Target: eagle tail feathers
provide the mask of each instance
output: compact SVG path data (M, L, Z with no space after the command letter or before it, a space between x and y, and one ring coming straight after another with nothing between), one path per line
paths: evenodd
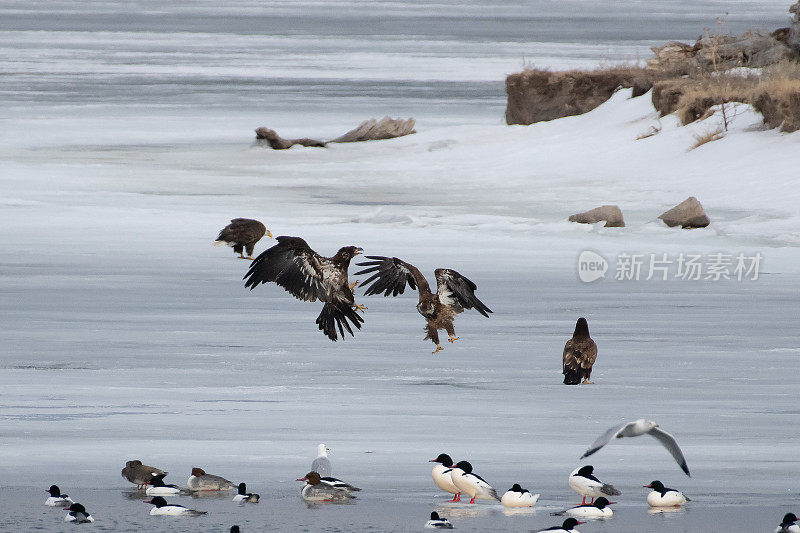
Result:
M564 374L564 379L563 383L566 385L576 385L580 384L581 378L581 372L569 369L565 369Z
M351 306L343 303L329 303L324 305L320 314L316 320L319 330L323 332L328 338L334 342L338 340L337 328L340 336L344 339L344 333L345 329L352 337L354 334L351 324L359 330L364 320Z

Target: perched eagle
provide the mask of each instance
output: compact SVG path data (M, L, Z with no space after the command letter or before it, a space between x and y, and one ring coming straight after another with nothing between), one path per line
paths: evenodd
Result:
M365 256L373 261L358 263L358 266L370 267L355 273L359 275L373 273L362 285L373 284L366 289L366 296L383 292L385 296L403 294L407 283L411 289L417 289L419 294L417 309L427 322L425 329L427 333L425 340L430 339L436 346L434 354L443 349L439 343L438 330L443 329L447 331L451 343L459 339L455 335L453 321L456 315L467 309L475 308L478 312L487 317L492 311L475 296L476 285L471 281L454 270L448 269L436 269L437 293L433 294L426 279L416 267L399 259L379 256Z
M571 385L575 385L580 383L591 384L589 380L592 370L592 368L597 356L597 346L590 336L586 319L582 317L578 319L573 336L565 345L563 353L563 364L564 384Z
M356 283L348 284L348 270L351 259L362 252L361 248L353 246L343 247L331 258L324 257L312 250L303 238L286 236L277 237L278 244L261 253L253 262L244 278L246 287L252 289L261 283L274 282L299 299L305 301L314 301L319 300L325 303L316 321L321 331L333 341L337 340L336 328L344 339L344 329L353 335L348 319L359 330L364 319L356 313L356 309L363 312L367 307L355 304L352 290Z
M236 218L231 220L231 223L222 229L213 244L217 246L221 246L225 245L233 247L234 252L239 254L239 258L253 260L252 254L256 243L266 234L268 237L272 238L272 233L260 222L256 220L243 218ZM243 249L246 249L247 257L243 256Z

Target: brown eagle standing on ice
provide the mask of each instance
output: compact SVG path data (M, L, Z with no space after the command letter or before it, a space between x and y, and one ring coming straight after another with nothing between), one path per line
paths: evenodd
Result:
M337 341L337 326L340 335L344 338L344 330L354 335L348 319L359 330L364 320L355 310L365 311L366 307L355 304L352 290L356 284L348 284L348 270L351 259L362 252L361 248L353 246L343 247L332 257L323 257L311 249L304 239L297 237L277 236L278 244L261 253L253 262L244 278L246 287L253 289L261 283L275 282L295 297L304 301L323 301L324 305L316 321L321 331L333 341Z
M577 320L573 337L566 343L563 353L563 369L564 379L563 383L569 385L576 385L580 383L587 384L593 384L589 381L592 370L592 368L597 356L597 346L590 336L586 319L582 317Z
M370 267L355 273L359 275L373 273L362 285L373 284L366 289L365 295L371 295L383 292L385 296L403 294L407 283L411 289L417 289L419 294L417 309L427 322L425 329L427 333L425 340L430 339L436 346L434 354L443 349L439 343L438 330L443 329L447 331L451 343L459 339L455 334L453 321L456 315L467 309L474 308L487 318L492 311L475 296L476 285L471 281L454 270L448 269L436 269L437 293L433 294L426 279L416 267L399 259L379 256L365 256L373 261L358 263L358 266Z
M257 220L242 218L231 219L231 223L221 230L217 238L213 244L217 246L227 245L233 247L234 252L239 254L239 258L253 260L252 254L256 243L266 234L268 237L272 238L272 233L266 228L264 224ZM243 249L246 249L247 257L243 256Z

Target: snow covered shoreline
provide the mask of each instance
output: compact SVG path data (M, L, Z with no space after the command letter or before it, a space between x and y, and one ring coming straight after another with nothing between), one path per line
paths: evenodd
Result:
M743 106L726 138L687 152L694 135L716 125L714 117L682 128L666 116L657 135L636 141L657 119L647 96L631 100L625 90L591 113L526 127L468 126L436 128L397 140L278 152L249 147L227 123L214 122L188 139L172 124L154 138L147 129L128 131L111 121L102 136L76 119L77 140L2 148L4 178L0 197L3 345L0 475L17 487L49 483L115 491L97 496L132 524L139 516L116 494L126 486L118 473L125 460L138 456L167 467L178 484L196 462L246 483L278 509L280 527L297 527L297 487L289 480L304 474L318 441L332 446L338 471L372 493L364 507L397 531L417 517L393 513L392 502L437 504L426 460L443 451L470 458L500 487L524 481L542 493L542 513L494 523L509 530L550 525L547 512L573 500L565 478L597 431L620 418L651 416L677 433L696 478L684 480L667 453L636 442L604 449L592 462L625 489L624 514L592 531L674 531L675 519L659 523L642 509L637 488L655 478L679 479L700 512L681 516L689 532L713 505L758 505L764 511L757 521L768 525L797 495L787 470L797 469L793 423L794 389L774 385L797 358L796 337L783 323L795 313L800 250L796 149L800 136L761 130L759 116ZM333 345L315 330L313 306L292 300L274 286L246 292L241 281L245 263L210 245L218 229L234 216L258 217L276 234L301 235L323 253L347 244L408 259L428 273L438 266L454 267L478 283L480 295L495 312L491 319L464 315L456 324L462 340L432 357L411 299L369 298L364 331ZM759 281L578 281L575 261L584 248L602 253L761 252L765 271ZM560 353L577 316L587 316L600 349L593 387L567 388L560 384ZM695 231L666 228L655 216L691 194L701 199L712 225ZM568 214L607 203L621 205L628 227L606 228L568 223ZM351 530L361 509L357 505L319 517ZM474 518L463 514L458 529L479 528L495 510L481 509ZM586 420L565 436L563 417ZM234 518L219 504L208 520ZM508 413L509 397L525 408ZM461 429L443 434L443 423ZM731 491L720 500L720 485Z

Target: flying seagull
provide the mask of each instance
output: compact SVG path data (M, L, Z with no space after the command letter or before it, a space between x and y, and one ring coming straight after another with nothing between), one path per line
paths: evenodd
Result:
M353 246L342 247L333 257L323 257L310 248L306 241L298 237L278 236L276 245L261 253L253 262L244 278L246 287L253 289L261 283L275 282L299 300L315 302L317 299L325 303L316 321L319 328L332 341L337 341L337 326L340 335L344 338L344 329L353 336L353 331L348 320L359 330L364 319L356 313L356 309L363 311L366 307L355 304L352 290L356 283L348 284L348 270L351 259L362 252L361 248Z
M407 285L412 289L417 289L419 294L417 310L428 321L425 330L427 334L424 340L430 339L436 346L434 354L443 349L440 345L438 330L443 329L447 331L451 343L459 339L455 334L453 321L457 315L467 309L474 309L487 318L492 311L475 296L476 284L454 270L448 269L436 269L437 293L432 293L426 279L416 267L395 257L366 256L370 261L360 263L356 265L369 267L356 273L356 275L373 274L361 284L372 284L366 289L365 296L382 293L386 296L396 296L403 293Z
M624 423L609 429L594 442L591 446L581 457L581 459L592 455L615 438L631 437L635 437L647 434L657 439L670 453L687 476L691 477L685 458L674 437L670 434L660 429L656 422L644 419L639 419L629 423Z

